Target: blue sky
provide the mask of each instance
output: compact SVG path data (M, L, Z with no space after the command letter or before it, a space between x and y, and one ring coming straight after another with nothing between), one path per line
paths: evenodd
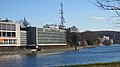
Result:
M112 22L110 22L114 20L111 20L111 16L114 16L115 14L114 12L110 11L105 11L95 6L87 0L0 0L0 18L3 19L8 18L14 21L17 21L24 18L25 17L32 26L42 27L43 25L48 24L59 24L60 22L60 16L59 12L60 8L60 3L63 2L64 8L64 15L66 23L65 22L66 27L70 27L74 25L79 28L80 31L84 31L89 30L93 31L104 30L120 30L118 29L119 28L115 29Z

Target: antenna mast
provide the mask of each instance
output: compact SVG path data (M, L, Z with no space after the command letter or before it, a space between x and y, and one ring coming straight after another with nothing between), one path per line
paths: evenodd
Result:
M63 14L64 14L63 11L63 6L62 1L60 7L61 5L60 15L61 15L60 19L61 17L61 22L59 26L59 29L64 29L65 25L64 27L65 20Z

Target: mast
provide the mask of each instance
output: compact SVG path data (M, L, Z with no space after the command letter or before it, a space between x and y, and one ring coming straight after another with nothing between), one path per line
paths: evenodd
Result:
M63 6L62 1L60 6L61 6L60 12L60 16L61 22L59 26L59 29L64 29L65 25L64 27L65 20L63 14L64 14L63 11Z

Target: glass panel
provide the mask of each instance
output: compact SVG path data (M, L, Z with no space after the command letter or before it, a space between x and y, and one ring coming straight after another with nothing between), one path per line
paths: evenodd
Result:
M0 25L0 30L2 30L1 27L1 22Z
M5 39L4 42L4 44L8 44L8 39Z
M3 37L6 37L6 32L4 32L2 33Z
M7 24L7 30L10 31L11 31L11 25L9 24Z
M7 32L7 37L11 37L11 32Z
M3 37L1 35L1 31L0 33L0 37Z
M14 24L12 24L12 31L16 31L16 25Z
M6 24L2 24L2 30L6 30Z
M12 37L16 37L16 33L14 32L12 32Z

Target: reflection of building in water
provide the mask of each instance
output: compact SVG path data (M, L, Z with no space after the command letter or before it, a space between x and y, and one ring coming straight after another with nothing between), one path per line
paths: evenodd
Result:
M19 54L15 54L13 55L4 55L0 56L0 61L2 61L6 60L4 61L8 60L12 60L16 59L14 60L21 59L23 56Z
M0 46L20 46L20 25L17 23L15 23L7 19L5 20L0 20Z

